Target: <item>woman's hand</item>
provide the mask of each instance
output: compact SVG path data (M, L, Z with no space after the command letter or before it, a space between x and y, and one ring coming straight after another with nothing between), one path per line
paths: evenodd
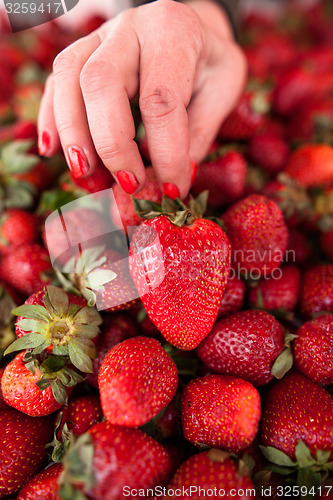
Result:
M159 0L139 7L127 10L86 37L79 40L60 53L54 61L53 74L48 78L39 116L39 148L42 155L51 156L57 152L61 145L73 174L79 177L94 172L99 157L124 189L131 194L143 187L145 180L145 169L134 138L135 129L129 101L139 93L139 103L153 166L162 188L165 183L176 185L182 198L187 195L191 184L191 160L200 163L216 136L222 122L235 105L244 85L246 74L245 58L233 38L226 15L218 5L208 0L190 0L187 5L169 0Z

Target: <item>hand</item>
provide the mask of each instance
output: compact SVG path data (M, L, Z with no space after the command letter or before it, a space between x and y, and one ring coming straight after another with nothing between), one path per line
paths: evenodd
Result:
M99 157L124 189L132 194L145 185L145 169L134 138L135 129L129 101L139 93L139 104L147 137L152 163L161 186L169 182L177 187L182 198L188 194L191 182L191 159L198 163L203 159L216 135L222 122L235 105L245 83L246 65L242 51L234 41L226 15L218 5L208 0L192 0L185 4L167 0L159 0L140 7L126 10L91 34L79 40L60 53L54 61L53 73L48 79L41 105L38 127L40 153L52 157L62 146L68 163L75 176L89 175L96 167Z

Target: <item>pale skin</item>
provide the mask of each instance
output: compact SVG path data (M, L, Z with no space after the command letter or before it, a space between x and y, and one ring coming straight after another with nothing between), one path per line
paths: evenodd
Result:
M167 0L158 1L125 11L103 25L96 31L72 44L57 56L42 99L38 123L40 152L49 158L62 148L73 173L84 177L95 170L99 156L118 182L125 177L125 188L133 183L133 193L138 191L145 185L145 169L137 146L134 140L135 130L129 101L138 96L153 167L162 188L167 182L177 187L181 198L187 197L191 184L191 160L198 163L204 158L223 121L235 105L243 89L246 78L245 57L234 39L228 18L220 6L210 0L190 0L185 4Z

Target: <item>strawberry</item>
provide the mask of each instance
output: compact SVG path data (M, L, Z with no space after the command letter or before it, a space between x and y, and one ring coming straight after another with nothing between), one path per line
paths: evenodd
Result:
M233 498L237 500L245 500L251 498L255 493L255 488L249 476L249 471L245 463L241 461L237 464L234 458L229 457L228 453L221 450L213 449L208 451L204 451L192 456L184 462L176 472L166 488L167 494L165 500L177 499L184 500L189 497L193 500L200 500L204 498L206 493L213 498Z
M291 228L289 231L288 245L287 246L286 255L288 255L288 263L289 261L289 256L291 257L291 261L300 266L307 262L313 254L313 249L310 242L306 236L303 232L295 228Z
M123 313L106 315L103 319L103 323L101 326L101 334L98 339L97 346L97 355L93 362L93 372L87 375L87 382L94 387L98 389L98 375L102 362L109 350L117 344L128 338L137 336L139 335L138 328L128 315Z
M229 315L237 312L242 308L244 301L245 291L246 287L242 279L235 274L233 274L233 268L231 274L228 279L226 287L223 295L218 314L218 319L229 316Z
M5 369L5 367L1 367L3 368L0 368L0 411L5 410L9 410L11 409L9 405L5 402L2 391L1 387L1 383L2 379Z
M330 143L333 124L333 98L327 98L316 101L311 101L305 106L291 117L290 121L287 126L288 137L293 141L298 142L303 142Z
M288 265L281 268L279 277L271 277L261 280L257 285L250 290L248 295L249 301L251 307L269 310L282 310L285 312L289 312L293 311L298 301L300 285L300 270L294 265Z
M27 296L32 294L51 282L52 272L52 268L47 250L37 243L30 243L21 246L14 250L3 258L0 263L0 275L3 281L7 283L20 293Z
M327 265L318 265L305 271L302 282L300 294L300 309L302 316L306 319L310 319L319 313L331 312L333 308L333 267L332 263Z
M328 385L333 384L333 367L332 360L333 338L333 314L326 314L305 323L301 326L297 332L297 337L293 343L294 359L294 364L297 369L313 381L323 385Z
M293 152L290 156L284 171L287 175L294 179L302 186L306 188L309 188L317 186L324 186L333 183L333 148L330 146L322 144L310 144L302 146Z
M45 290L40 291L29 298L25 304L17 308L12 313L18 317L16 325L16 333L19 338L7 349L6 353L12 352L23 349L34 349L33 354L39 354L44 351L51 352L61 360L68 359L79 370L85 373L92 373L92 361L96 354L95 342L102 320L95 307L88 307L86 300L49 285Z
M300 67L296 67L282 74L279 79L273 93L273 104L274 108L280 115L287 116L291 116L305 105L312 96L313 96L315 81L314 74L307 69Z
M4 498L15 493L28 481L41 470L46 460L46 455L44 448L52 437L52 417L45 417L33 418L15 410L11 410L0 411L0 425L1 429L0 448L0 498Z
M15 248L25 244L34 243L38 240L38 219L35 215L20 209L11 209L3 211L0 217L0 253L4 254L14 250Z
M97 193L104 190L111 188L114 183L114 180L110 172L106 168L103 164L99 163L96 169L92 174L87 177L81 178L76 178L69 170L61 177L60 182L60 188L66 191L71 191L77 194Z
M61 427L59 430L60 435L65 424L69 432L73 433L77 437L88 431L92 426L102 421L103 415L99 396L94 394L87 395L85 394L70 400L67 406L64 406L62 410L61 423Z
M201 218L202 209L199 203L193 200L190 205L192 209L187 209L179 200L173 201L166 197L163 212L155 211L149 214L145 213L145 217L152 217L152 220L144 221L134 234L130 244L130 271L144 306L150 318L168 342L181 349L188 350L194 349L210 331L217 316L230 268L230 245L227 237L220 227L214 222Z
M42 499L53 500L61 500L61 499L58 493L59 483L59 479L63 469L62 464L53 464L37 474L25 484L19 493L17 500L38 500Z
M31 186L32 189L40 193L44 190L49 188L53 185L55 178L56 172L54 168L52 170L52 165L47 164L43 161L39 161L36 165L27 172L19 173L15 174L14 178L18 180L20 184L21 183L26 183Z
M102 363L99 374L98 381L103 412L107 420L113 424L134 427L143 425L159 413L171 400L175 394L178 382L177 368L173 361L156 340L146 337L136 337L125 340L111 349L105 357Z
M261 166L270 174L276 174L284 168L289 154L289 148L286 142L282 137L265 132L267 133L255 134L250 140L248 144L248 154L251 160Z
M233 260L239 273L255 273L256 278L261 275L270 275L273 271L279 267L284 255L286 249L288 237L288 231L283 218L282 212L275 202L261 195L253 194L231 206L222 217L222 219L232 246L232 254Z
M255 310L242 311L216 322L211 332L203 341L197 349L197 353L199 357L212 372L240 377L256 385L264 385L273 379L272 370L274 363L284 349L284 336L281 326L275 318L266 312Z
M61 499L66 500L72 500L79 491L96 500L122 500L126 494L126 490L136 489L141 490L155 487L166 483L172 471L172 463L170 455L162 446L140 430L111 425L108 421L104 421L91 428L88 433L82 435L68 452L64 460L64 472L60 480L61 490Z
M199 447L203 445L220 448L236 453L250 444L254 439L257 432L261 413L260 406L260 397L258 392L250 383L239 378L223 375L208 375L192 380L184 389L181 401L181 412L184 437L193 444Z
M320 243L321 247L324 252L329 258L333 260L333 228L323 233L322 233L320 237Z
M80 382L84 379L73 370L65 367L66 363L61 357L51 356L47 358L43 363L39 362L37 358L30 355L30 352L22 352L17 355L6 367L1 382L1 388L4 399L8 405L28 415L35 417L46 416L58 410L66 402L71 389L76 383Z
M295 449L300 440L307 445L312 455L318 450L322 450L333 456L332 438L333 432L333 398L327 391L304 376L296 372L289 372L282 380L277 382L269 391L264 405L261 426L261 438L264 445L279 449L292 459L295 459Z
M195 181L192 187L192 191L195 196L199 195L203 191L207 189L209 192L208 201L208 205L212 207L218 207L227 205L239 199L244 194L247 167L244 157L235 150L227 151L216 159L206 161L199 165Z

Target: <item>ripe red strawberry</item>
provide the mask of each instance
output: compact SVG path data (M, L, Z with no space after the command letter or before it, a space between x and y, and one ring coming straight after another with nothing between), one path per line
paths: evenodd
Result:
M2 258L0 265L0 277L17 291L26 296L30 295L51 282L52 274L52 269L49 256L47 250L37 243L30 243L19 247L12 252Z
M300 266L304 264L309 260L313 253L313 249L309 240L305 234L301 231L295 228L291 228L289 231L288 246L287 245L286 255L288 255L288 262L291 261Z
M239 273L248 273L255 272L256 279L261 275L269 276L275 269L279 267L284 255L286 249L288 237L288 231L283 218L282 212L275 202L261 195L254 194L232 205L225 213L222 218L225 227L232 246L232 258L236 268Z
M279 79L273 93L273 105L278 114L290 116L301 108L313 95L315 82L313 73L307 69L300 67L296 67L282 74Z
M5 410L7 410L12 409L7 404L4 399L1 387L1 381L4 373L5 367L1 367L3 368L0 368L0 411Z
M302 282L300 296L300 310L303 317L307 319L310 319L319 313L331 312L333 309L333 267L332 263L327 265L318 265L305 271Z
M321 247L324 252L329 258L333 260L333 228L323 233L322 233L320 237L320 243Z
M332 131L333 113L333 98L327 98L316 101L312 101L292 116L287 126L288 138L293 141L298 142L304 141L309 143L313 142L320 143L330 143L330 139Z
M30 297L25 304L16 308L12 313L18 317L16 324L16 332L18 339L7 349L6 353L28 348L35 349L36 355L46 350L59 357L63 356L68 357L73 365L79 370L86 373L92 372L92 360L96 354L95 342L99 331L99 325L103 322L95 307L88 307L85 299L53 286L49 286Z
M51 165L47 164L43 161L39 161L36 165L27 172L15 174L14 176L18 181L27 183L31 185L33 189L40 193L44 190L50 188L53 184L55 180L55 172Z
M27 244L36 242L38 239L38 230L39 220L35 215L24 210L16 209L4 210L0 218L0 253L5 253L12 252L17 247Z
M73 499L78 490L90 497L99 500L122 500L127 490L153 488L159 485L164 486L172 471L172 460L165 448L139 429L131 429L113 425L105 421L96 425L87 433L81 436L67 454L64 461L64 473L61 478L61 497L65 500Z
M261 166L270 174L276 174L284 168L289 154L289 148L286 141L281 137L267 132L255 135L251 138L248 144L248 154L251 160Z
M298 301L300 285L300 270L294 265L288 265L281 268L279 275L267 278L260 281L257 286L250 289L248 296L250 305L252 307L268 310L276 310L278 309L287 312L293 311Z
M216 159L203 162L198 168L195 181L192 187L192 192L197 197L203 190L209 190L208 205L214 207L224 206L235 201L241 197L244 192L247 168L245 160L243 156L234 149L223 154Z
M219 132L219 136L221 139L234 140L245 140L251 138L257 130L265 124L266 116L270 108L270 96L268 91L260 89L261 90L246 90L241 97L236 107L227 118L224 122Z
M70 172L72 171L68 171L60 178L60 186L62 190L74 192L76 194L98 193L101 191L111 188L114 183L114 180L110 172L103 164L99 163L96 169L92 174L87 177L81 178L77 178Z
M103 418L103 414L99 396L94 394L84 394L69 401L68 405L64 406L62 410L61 427L59 430L60 435L65 424L66 424L68 431L72 433L77 437L88 431L92 426L100 422Z
M270 389L264 406L261 427L261 438L264 445L274 447L283 452L293 459L295 455L295 447L301 439L308 447L312 455L317 450L329 451L331 458L333 455L332 439L333 431L333 398L327 391L304 376L296 372L291 372L278 382Z
M260 397L258 392L250 383L239 378L223 375L208 375L192 380L184 389L181 401L181 412L184 437L193 444L199 447L203 445L220 448L237 453L253 441L257 432L261 413L260 406Z
M15 493L28 481L41 470L46 460L46 453L44 449L46 445L52 438L52 431L53 417L47 417L33 418L15 410L11 409L0 412L0 425L1 429L0 446L0 498L4 498Z
M167 211L170 215L161 215L157 218L158 212L152 212L152 220L144 221L134 234L130 246L130 270L144 306L150 318L168 342L181 349L188 350L194 349L210 331L217 316L230 268L230 244L226 235L218 225L211 221L202 219L200 215L195 218L196 210L200 210L199 204L193 200L193 209L188 209L180 202L168 200L171 209Z
M240 377L256 385L264 385L273 379L272 368L275 361L284 349L284 336L281 326L275 318L266 312L255 310L242 311L216 322L211 332L203 341L197 349L197 353L199 357L212 372Z
M286 174L296 180L303 187L308 188L327 185L333 183L333 149L331 146L322 144L311 144L302 146L293 152L290 156L284 171Z
M37 474L25 484L19 493L17 500L38 500L42 499L53 500L61 500L61 499L58 493L60 476L63 470L63 466L60 464L54 464L45 469Z
M244 493L249 491L249 496L255 494L255 488L249 476L249 471L243 462L238 463L225 452L214 449L208 451L204 451L192 456L183 463L177 471L169 483L167 489L168 494L165 496L165 500L177 499L184 500L189 497L193 500L203 500L202 492L216 492L212 498L233 498L237 500L243 500L251 498Z
M246 287L242 279L235 274L233 274L233 268L231 274L228 279L226 287L223 295L218 314L218 318L228 317L231 314L238 312L243 306Z
M143 221L136 213L130 195L124 192L124 191L117 183L113 187L113 192L110 207L112 220L116 227L124 228L137 226ZM156 203L161 203L162 199L162 194L156 177L152 167L146 167L146 184L137 194L137 198L145 200L150 200Z
M99 374L98 381L103 412L107 420L113 424L135 427L145 424L167 406L175 394L178 382L177 366L156 340L146 337L136 337L125 340L111 349L105 357L102 363Z
M104 316L102 325L101 326L101 334L98 339L97 346L97 353L96 357L93 361L93 372L87 375L87 382L94 387L98 389L98 374L102 363L106 355L112 347L128 338L138 336L139 334L138 328L128 315L123 313L116 314L112 314Z
M332 361L333 339L333 314L327 314L305 323L301 326L297 332L297 337L294 341L293 345L294 357L294 364L297 369L313 381L323 385L328 385L333 384L333 366Z

